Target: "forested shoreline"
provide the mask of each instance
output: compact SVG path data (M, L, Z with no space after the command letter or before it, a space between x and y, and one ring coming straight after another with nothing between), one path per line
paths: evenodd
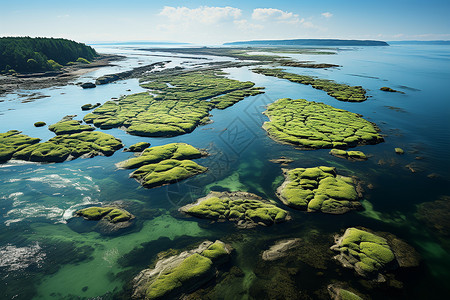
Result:
M64 66L76 63L88 63L99 55L93 48L82 43L60 38L44 38L40 37L36 38L26 37L2 37L0 40L0 73L7 74L33 72L38 72L58 70Z

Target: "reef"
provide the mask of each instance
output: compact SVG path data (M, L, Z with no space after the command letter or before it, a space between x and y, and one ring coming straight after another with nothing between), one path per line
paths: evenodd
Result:
M291 219L289 213L254 194L245 192L216 192L212 191L205 197L198 199L195 203L184 206L178 210L193 216L206 219L211 219L217 221L229 221L236 222L236 226L240 228L252 228L258 225L268 226L273 224L287 221Z
M10 159L14 159L38 162L60 162L77 158L81 156L90 157L98 155L103 155L110 156L117 150L123 147L121 141L108 134L100 132L83 132L72 134L59 135L43 143L39 143L40 139L30 137L20 134L20 131L13 130L0 134L0 161L6 161Z
M340 253L333 258L341 263L343 267L354 269L357 274L363 277L374 279L378 281L385 281L384 275L387 271L394 270L400 267L404 268L417 267L420 262L420 258L415 249L391 233L374 233L366 229L348 228L342 236L335 236L335 244L330 249Z
M362 209L362 204L358 201L360 197L355 187L356 183L354 179L338 175L334 167L321 166L310 168L283 169L285 180L281 186L277 189L277 195L284 204L297 209L306 210L309 212L320 212L334 214L342 214L354 210Z
M91 123L100 128L106 129L119 127L125 129L128 134L153 137L168 136L175 136L191 132L198 126L209 122L210 111L215 108L223 109L232 105L248 96L264 93L260 88L254 88L254 82L242 82L224 77L222 73L215 71L197 71L171 75L147 75L141 79L141 86L151 90L152 95L145 92L122 97L116 101L108 101L84 117L84 122Z
M141 152L150 147L150 143L146 142L139 142L137 143L132 145L128 148L124 149L125 152Z
M380 89L381 91L390 92L395 92L399 93L404 94L404 92L393 89L389 87L381 87Z
M271 69L267 68L256 68L252 70L253 72L267 76L273 76L275 77L289 80L289 81L307 85L311 85L313 88L325 91L330 96L336 99L341 101L352 102L361 102L366 100L365 90L360 86L350 86L345 84L341 84L331 80L321 79L316 78L311 76L301 75L296 74L283 71L282 69L276 68Z
M81 125L82 121L76 120L72 120L72 118L70 117L66 117L60 121L54 124L49 126L48 129L53 132L57 135L71 134L86 131L91 131L95 130L95 128L89 125Z
M112 234L118 231L129 227L133 225L133 219L135 218L132 214L125 210L121 208L112 206L107 206L103 207L90 207L79 210L74 213L74 216L78 217L82 217L87 220L94 221L99 221L94 228L96 230L103 234Z
M26 135L21 134L21 132L17 130L11 130L5 133L0 133L0 163L6 162L12 158L15 153L23 149L40 142L40 138L33 138Z
M353 113L327 105L322 103L312 102L302 99L293 100L288 98L284 98L278 100L267 107L265 114L269 117L270 121L263 124L263 128L267 131L270 137L275 140L280 142L311 149L330 148L338 148L343 149L356 146L370 144L376 144L384 141L380 134L378 129L375 124L363 119L361 115Z
M145 299L149 300L160 299L175 299L184 294L192 292L203 286L209 281L217 277L217 271L219 267L230 260L232 248L228 245L218 240L214 242L209 241L205 241L196 248L179 254L158 260L154 268L146 269L140 272L133 280L133 299Z
M141 155L116 164L120 168L130 169L139 168L131 173L129 177L134 178L146 188L152 188L174 183L193 176L199 174L206 172L207 168L199 165L191 160L208 154L199 150L192 146L184 143L172 143L166 145L149 148L143 151Z
M361 151L347 151L340 149L331 149L329 153L331 155L341 158L343 158L351 160L357 160L362 161L367 160L367 156Z
M433 231L438 233L444 237L450 237L450 196L442 196L441 198L435 201L429 202L425 202L418 205L417 212L415 216Z

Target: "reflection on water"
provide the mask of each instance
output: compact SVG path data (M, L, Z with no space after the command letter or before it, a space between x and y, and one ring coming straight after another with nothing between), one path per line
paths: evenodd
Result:
M416 298L432 288L436 295L446 292L445 282L450 279L449 245L420 223L414 215L417 204L438 199L440 195L449 194L450 164L447 153L450 141L449 106L445 90L450 78L449 49L445 47L394 46L341 51L336 55L303 55L301 59L337 64L344 67L326 70L286 68L290 71L326 78L353 85L362 85L371 97L365 103L350 103L340 102L313 88L253 73L247 68L225 70L231 78L252 81L267 88L265 94L248 98L225 110L212 110L212 123L198 128L189 134L171 138L147 138L132 136L119 129L105 131L122 140L126 147L143 140L155 146L175 142L185 142L207 150L211 155L196 161L209 168L208 172L173 185L147 190L129 177L130 170L117 170L115 164L134 155L120 150L112 156L76 160L60 164L41 164L10 161L0 166L0 287L7 299L52 299L101 297L107 299L120 292L137 272L150 264L158 252L172 248L180 249L199 240L220 238L230 241L236 249L235 262L245 275L217 289L229 297L259 297L259 287L269 284L263 274L264 266L258 264L258 255L277 239L299 237L313 243L312 232L324 239L350 226L360 225L376 230L392 232L415 246L424 258L425 265L416 279L404 279L406 293L399 298ZM334 165L340 174L358 176L363 182L365 212L336 216L306 213L289 209L294 220L289 223L247 231L237 230L231 224L215 224L182 216L176 211L179 207L207 194L211 190L245 190L276 201L275 190L283 179L280 165L269 161L283 156L293 160L287 168ZM328 150L302 151L273 142L260 126L268 119L262 114L266 105L281 97L300 98L317 101L360 114L378 125L386 136L384 144L356 147L370 157L365 163L348 161L328 155ZM69 114L77 114L80 120L86 113L79 108L85 103L107 102L111 98L142 91L137 80L132 79L85 90L73 85L38 92L51 96L22 104L19 95L8 95L8 101L0 102L0 133L15 128L29 135L46 140L54 135L45 128L34 128L33 122L42 121L52 124ZM122 234L107 237L90 230L89 223L68 221L75 210L91 204L108 204L119 200L136 218L136 226ZM347 280L356 287L364 288L350 272L336 270L336 266L329 262L328 269L319 271L307 264L297 263L301 272L291 278L298 287L307 290L325 286L332 280ZM109 48L105 46L98 51L128 55L127 59L85 75L77 81L88 81L100 76L167 59L150 53L121 47ZM200 60L171 57L170 68L184 63L195 65ZM381 85L403 90L405 95L379 91ZM373 298L395 298L398 294L374 294ZM394 147L402 147L406 153L402 156L395 154ZM210 56L208 61L222 59ZM385 106L400 108L393 111Z

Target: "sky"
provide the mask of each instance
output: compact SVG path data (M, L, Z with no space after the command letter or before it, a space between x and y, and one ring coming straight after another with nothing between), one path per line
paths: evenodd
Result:
M79 0L75 1L47 0L0 0L0 36L31 36L60 37L90 43L98 41L169 41L211 45L234 41L272 39L317 38L358 39L366 39L390 41L409 40L450 40L450 0L348 0L304 0L288 1L284 0L272 1L197 1L107 0Z

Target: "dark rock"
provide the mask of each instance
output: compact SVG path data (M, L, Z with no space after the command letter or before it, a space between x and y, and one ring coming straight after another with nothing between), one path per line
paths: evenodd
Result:
M95 88L96 86L95 84L90 82L85 82L87 83L82 83L80 86L84 89Z

